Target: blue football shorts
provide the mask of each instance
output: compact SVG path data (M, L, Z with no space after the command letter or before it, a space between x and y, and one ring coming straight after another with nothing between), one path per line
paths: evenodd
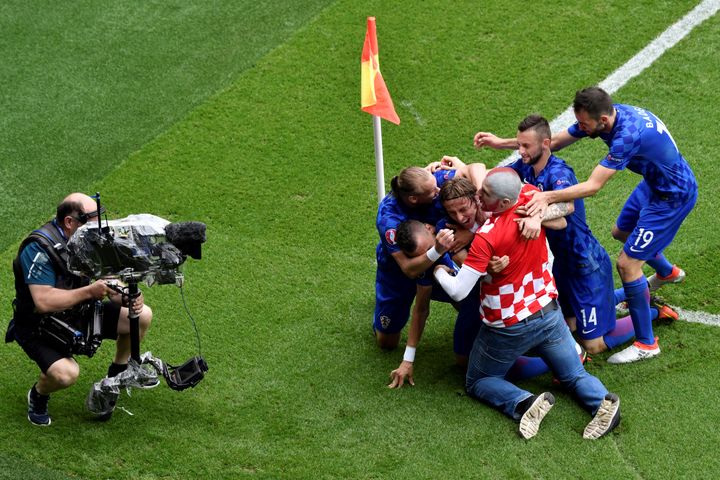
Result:
M613 268L610 259L606 254L597 269L591 272L580 275L576 273L556 269L554 273L559 296L557 297L565 317L576 317L577 335L581 338L587 340L601 337L614 329L616 323L614 289L612 272Z
M646 261L655 257L660 253L671 243L684 220L693 208L697 199L697 189L686 197L678 199L663 199L654 194L643 179L634 190L626 202L616 222L617 227L622 231L631 232L626 241L623 250L629 257Z

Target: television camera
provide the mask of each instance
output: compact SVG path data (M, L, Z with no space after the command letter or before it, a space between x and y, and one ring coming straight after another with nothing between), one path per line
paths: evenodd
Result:
M206 225L200 222L183 222L173 223L151 214L141 214L104 222L99 214L97 223L88 223L78 229L68 242L68 267L74 274L93 279L104 279L109 287L121 294L124 305L132 306L140 294L138 284L142 282L149 286L157 284L175 284L182 289L184 278L180 268L188 256L195 259L201 259L201 245L206 239ZM208 366L201 354L199 336L195 327L198 343L198 355L178 366L168 364L148 352L141 356L139 352L139 314L130 307L129 319L130 325L131 354L127 369L114 377L106 378L94 384L87 398L86 405L91 412L101 416L111 410L121 388L141 387L157 383L158 375L162 375L171 389L180 390L196 386L203 378ZM85 345L96 345L92 352L99 346L100 332L96 313L95 317L79 340ZM99 192L94 197L97 203L97 211L102 212Z

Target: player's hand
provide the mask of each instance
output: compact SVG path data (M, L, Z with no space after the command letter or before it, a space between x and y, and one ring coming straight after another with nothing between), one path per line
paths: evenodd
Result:
M509 257L506 255L502 257L492 256L488 263L488 272L491 274L495 274L499 273L506 268L509 264Z
M522 206L517 207L514 212L515 213L519 215L524 217L528 216L527 211L526 205L522 205Z
M435 248L438 253L444 253L448 251L451 247L455 239L454 232L449 229L441 229L437 234L435 240Z
M432 162L425 167L425 171L426 170L431 173L435 173L438 170L442 168L441 162L437 161L436 162Z
M515 218L514 220L518 225L521 234L525 239L530 240L538 238L540 234L542 226L541 224L542 220L537 216L532 217Z
M451 252L456 253L464 248L472 242L475 234L466 229L457 228L454 232L454 240L449 249ZM447 225L450 226L450 224Z
M501 147L500 138L493 134L489 132L479 132L475 134L473 142L475 148L479 149L483 147L488 147L496 149Z
M440 162L441 164L441 168L445 170L457 170L466 166L467 165L457 157L449 156L443 156Z
M533 190L529 190L526 194L532 197L529 202L525 204L526 210L526 214L529 216L538 216L542 220L545 213L549 205L547 192L541 192Z
M405 381L413 386L415 385L413 375L413 362L403 360L399 367L390 373L391 383L387 386L390 388L400 388L404 385Z

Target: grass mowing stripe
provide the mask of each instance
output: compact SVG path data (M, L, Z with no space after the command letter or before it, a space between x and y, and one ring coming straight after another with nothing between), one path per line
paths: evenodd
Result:
M307 0L262 4L250 1L219 1L210 3L200 1L54 2L48 0L37 2L11 1L0 4L0 56L4 59L0 72L4 95L0 96L0 197L3 207L0 213L0 251L6 248L48 217L58 202L68 191L89 189L134 152L239 76L335 0Z

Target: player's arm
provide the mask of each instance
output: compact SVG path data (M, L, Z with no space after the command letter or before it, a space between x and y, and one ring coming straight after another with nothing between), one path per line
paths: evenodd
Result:
M462 301L470 292L477 282L484 274L477 271L465 264L464 264L455 276L451 275L450 269L442 265L435 267L434 274L437 281L440 285L451 298L457 302Z
M486 166L482 163L473 163L467 165L465 177L471 181L478 191L482 186L484 180L487 175L487 170Z
M416 348L419 344L428 317L430 313L430 305L432 289L432 285L418 285L414 304L412 309L411 320L406 347L402 361L399 367L390 373L391 383L387 386L390 388L398 388L402 387L405 381L414 386L414 364Z
M559 230L563 229L567 227L567 220L563 217L559 217L561 218L557 218L550 220L544 220L541 225L545 228L553 230Z
M446 226L454 231L454 238L453 242L449 246L449 251L454 255L467 247L472 241L475 235L474 231L467 230L458 226L458 225L451 223L447 223Z
M84 287L69 290L59 289L49 285L33 284L28 285L37 312L42 314L47 313L57 312L69 309L81 303L95 299L101 299L108 295L115 293L107 286L103 280L99 280L89 285Z
M501 138L490 132L479 132L475 134L473 141L475 148L479 149L483 147L487 147L495 149L500 149L513 150L518 148L517 140L515 137L509 138Z
M457 157L445 155L442 158L440 162L441 168L445 170L455 170L456 172L454 178L466 178L472 182L479 190L487 173L486 165L480 162L467 164L463 162Z
M539 238L542 227L543 227L553 230L559 230L567 227L567 220L562 216L557 217L550 219L544 218L539 214L535 214L537 215L517 218L513 219L518 225L522 237L529 240Z
M560 132L552 135L550 147L551 151L557 151L562 149L581 139L570 134L567 129Z
M563 202L549 205L542 218L537 214L533 217L527 216L527 210L525 205L518 207L514 212L525 217L523 218L517 218L513 220L518 224L522 236L527 239L534 239L539 237L541 226L553 230L559 230L567 227L567 222L564 217L574 212L574 202Z
M447 251L454 240L454 235L452 231L448 229L442 229L436 236L436 240L435 245L424 254L416 257L408 257L403 251L398 251L391 254L405 275L410 278L416 278L424 272Z
M553 203L573 201L580 198L585 198L596 194L608 181L617 171L600 165L597 165L587 180L567 188L558 190L539 192L527 192L533 197L526 205L528 215L543 214L547 211L548 205Z

